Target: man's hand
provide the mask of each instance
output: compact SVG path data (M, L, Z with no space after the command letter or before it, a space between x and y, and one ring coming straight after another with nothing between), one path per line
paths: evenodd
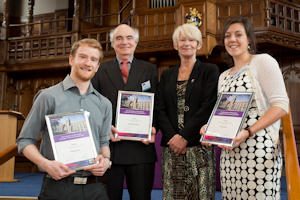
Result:
M149 140L144 140L146 139L141 140L141 142L147 145L150 143L155 143L155 139L156 131L155 127L152 127L151 135L151 139Z
M181 136L178 134L175 135L170 139L168 143L167 143L173 152L177 155L181 154L185 154L186 152L186 147L188 142Z
M59 180L72 174L76 172L77 171L69 169L65 164L64 166L64 164L54 160L47 160L42 166L41 164L42 169L44 169L50 176L56 180Z
M117 142L121 140L116 138L115 137L115 133L119 132L118 131L113 125L111 125L111 129L110 138L112 142Z
M45 158L45 157L41 155L37 148L34 144L29 144L23 149L23 153L27 158L47 172L50 176L56 180L59 180L72 174L76 172L75 170L72 170L62 163L54 160L49 160Z
M101 154L99 155L95 158L96 163L98 160L98 163L96 164L85 167L83 170L88 171L90 171L93 175L98 176L103 176L106 171L110 166L110 160L107 158L103 157L103 155Z

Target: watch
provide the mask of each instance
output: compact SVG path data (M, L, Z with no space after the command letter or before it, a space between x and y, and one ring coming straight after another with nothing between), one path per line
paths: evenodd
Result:
M110 169L112 165L112 162L109 157L104 157L104 158L109 160L109 167L108 168Z

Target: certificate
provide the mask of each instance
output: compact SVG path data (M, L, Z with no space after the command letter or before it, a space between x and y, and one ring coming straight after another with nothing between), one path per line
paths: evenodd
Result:
M152 121L153 115L154 93L141 92L123 91L119 91L118 96L116 116L116 127L118 131L115 135L116 138L127 140L140 140L144 139L149 140L151 139Z
M97 155L96 149L91 130L88 118L90 113L86 111L81 111L79 112L66 113L47 115L45 116L54 156L55 160L61 162L70 168L70 169L79 170L89 165L95 164L94 160Z
M215 106L210 116L205 132L200 141L213 144L229 146L233 147L233 139L241 129L243 125L246 116L252 101L253 96L253 92L243 92L239 93L235 92L222 92L219 96Z

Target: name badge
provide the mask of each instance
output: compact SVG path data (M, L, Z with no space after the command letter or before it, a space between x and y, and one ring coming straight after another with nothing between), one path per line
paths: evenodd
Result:
M140 85L142 85L142 91L144 92L148 90L150 90L151 86L150 81L149 79L148 81L144 82Z

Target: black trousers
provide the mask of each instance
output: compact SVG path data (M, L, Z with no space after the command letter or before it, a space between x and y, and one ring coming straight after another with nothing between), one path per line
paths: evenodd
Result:
M109 200L108 197L107 193L106 184L101 182L98 182L86 184L74 184L73 182L64 180L59 180L57 181L44 175L42 186L38 199L41 200Z
M130 200L151 200L151 191L153 186L154 176L155 163L142 163L144 164L123 165L113 164L111 169L109 173L108 190L109 200L122 200L123 190L124 177L126 177L126 182L128 190L130 196Z

